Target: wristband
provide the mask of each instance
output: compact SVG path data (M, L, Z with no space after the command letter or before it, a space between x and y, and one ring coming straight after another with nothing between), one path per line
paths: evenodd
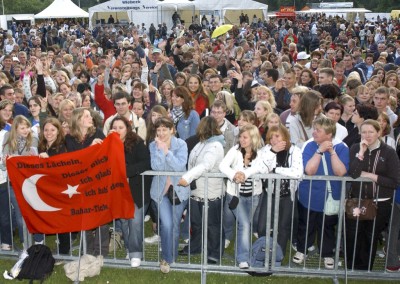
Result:
M323 151L322 153L318 148L316 151L316 154L318 154L322 156L323 155Z

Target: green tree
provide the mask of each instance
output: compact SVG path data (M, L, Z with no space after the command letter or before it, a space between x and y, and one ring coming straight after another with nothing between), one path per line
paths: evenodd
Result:
M51 0L1 0L4 1L4 12L6 14L34 14L38 13L44 9L54 1ZM0 12L3 12L1 9Z

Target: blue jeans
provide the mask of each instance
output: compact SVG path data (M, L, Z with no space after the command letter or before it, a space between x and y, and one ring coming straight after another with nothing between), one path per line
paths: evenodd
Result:
M161 242L162 254L162 258L168 263L173 263L178 255L178 245L180 233L180 224L183 212L186 206L187 206L188 200L183 201L178 205L172 205L167 196L164 195L160 203L156 204L159 206L160 230Z
M23 224L22 215L18 204L16 198L14 191L10 184L9 190L10 188L10 197L11 203L14 209L15 218L19 236L21 244L22 243L24 242L23 229Z
M238 263L243 262L250 262L250 253L251 233L251 229L253 217L259 202L260 195L256 195L254 196L245 197L243 196L239 196L239 202L236 208L232 211L237 219L238 232L237 235L237 250L236 259ZM229 204L232 199L231 195L227 194L227 204Z
M149 204L145 204L142 208L138 208L135 203L135 213L134 218L128 219L120 219L124 241L129 253L129 258L142 258L143 256L143 213L147 211L148 205Z
M229 202L227 202L227 198L225 196L224 201L225 199L223 210L223 226L225 235L225 239L232 241L233 239L235 224L235 217L233 214L232 210L229 209Z
M388 255L387 264L388 267L395 267L400 266L399 255L400 250L399 246L399 242L400 218L400 204L393 201L393 214L391 218L390 232L388 240L387 251Z
M0 184L0 227L1 243L11 245L12 243L12 239L10 213L10 206L9 202L10 200L8 191L7 182L6 183Z

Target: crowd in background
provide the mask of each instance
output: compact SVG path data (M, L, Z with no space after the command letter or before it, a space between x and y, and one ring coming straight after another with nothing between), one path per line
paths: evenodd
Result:
M386 20L348 22L341 18L328 18L323 15L298 17L294 22L286 19L263 20L241 14L240 23L216 38L211 35L219 30L216 21L196 17L190 26L183 26L177 13L172 29L164 23L149 26L132 24L124 26L115 25L113 20L89 30L85 25L73 22L46 22L32 26L12 25L11 30L0 33L1 64L0 79L0 139L3 165L9 155L39 155L44 158L61 153L79 150L101 142L109 133L117 132L124 144L127 174L136 210L135 219L118 220L132 268L140 266L143 255L143 242L151 243L161 241L162 255L160 270L167 274L178 255L201 254L202 217L204 200L208 198L208 263L215 264L234 238L235 223L237 227L236 260L240 269L249 269L252 231L259 237L266 235L265 225L268 190L280 195L278 242L284 253L290 247L297 250L292 261L301 265L311 251L318 249L326 269L333 269L338 215L323 214L326 198L340 199L341 185L337 182L299 180L304 175L367 177L372 181L371 186L361 187L359 183L352 183L348 195L373 198L379 203L376 221L346 221L347 256L349 268L372 269L378 241L382 232L392 229L390 234L398 241L400 206L394 199L394 192L399 184L400 68L400 23L396 20ZM7 171L2 167L0 191L1 250L12 250L9 197L13 206L22 243L22 219L13 191L7 191ZM87 232L88 253L108 255L108 225ZM396 246L391 243L386 271L398 271L400 267ZM252 179L253 174L276 173L290 178L278 183ZM151 170L185 172L183 176L159 176L142 179L141 172ZM143 240L143 217L146 213L152 216L154 235ZM72 234L59 234L60 253L69 254ZM220 178L210 179L205 187L203 173L222 171L228 180ZM189 244L178 251L180 237ZM43 235L35 234L35 243L43 243ZM185 220L180 231L181 218Z

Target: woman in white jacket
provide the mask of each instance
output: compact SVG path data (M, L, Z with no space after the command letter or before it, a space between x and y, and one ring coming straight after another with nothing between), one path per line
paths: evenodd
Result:
M274 215L273 217L274 208L275 194L279 193L280 197L279 206L278 238L278 243L285 254L287 242L290 240L292 220L298 217L296 213L292 219L295 197L295 193L298 185L298 180L303 176L303 169L302 154L300 148L290 143L290 136L286 127L282 125L270 127L266 135L266 146L259 151L260 160L264 163L263 173L274 173L293 178L291 179L281 179L280 190L276 187L277 181L273 180L270 189L268 181L264 183L266 192L265 191L259 207L260 209L258 220L258 236L266 236L266 222L269 211L267 207L269 193L272 191L271 228L273 228Z
M222 178L209 178L206 186L203 174L209 172L219 172L218 167L220 162L224 156L224 150L225 140L214 117L209 116L202 119L197 129L196 133L200 141L192 150L189 157L188 168L188 172L184 174L178 184L184 186L190 186L191 191L190 204L190 211L191 233L190 246L186 246L180 252L181 255L192 254L200 254L202 251L202 220L203 216L202 212L205 199L208 198L208 240L207 253L208 263L213 264L217 263L223 253L220 242L221 217L222 201L224 194L224 184Z
M262 185L261 180L257 180L249 179L252 175L260 172L260 162L256 159L258 155L258 150L262 147L261 139L257 127L253 125L248 125L241 128L239 134L239 144L230 149L220 164L219 169L228 177L227 186L227 203L235 216L238 224L237 243L237 248L236 259L239 264L239 268L244 269L249 268L251 233L251 227L253 216L258 204L262 190Z

